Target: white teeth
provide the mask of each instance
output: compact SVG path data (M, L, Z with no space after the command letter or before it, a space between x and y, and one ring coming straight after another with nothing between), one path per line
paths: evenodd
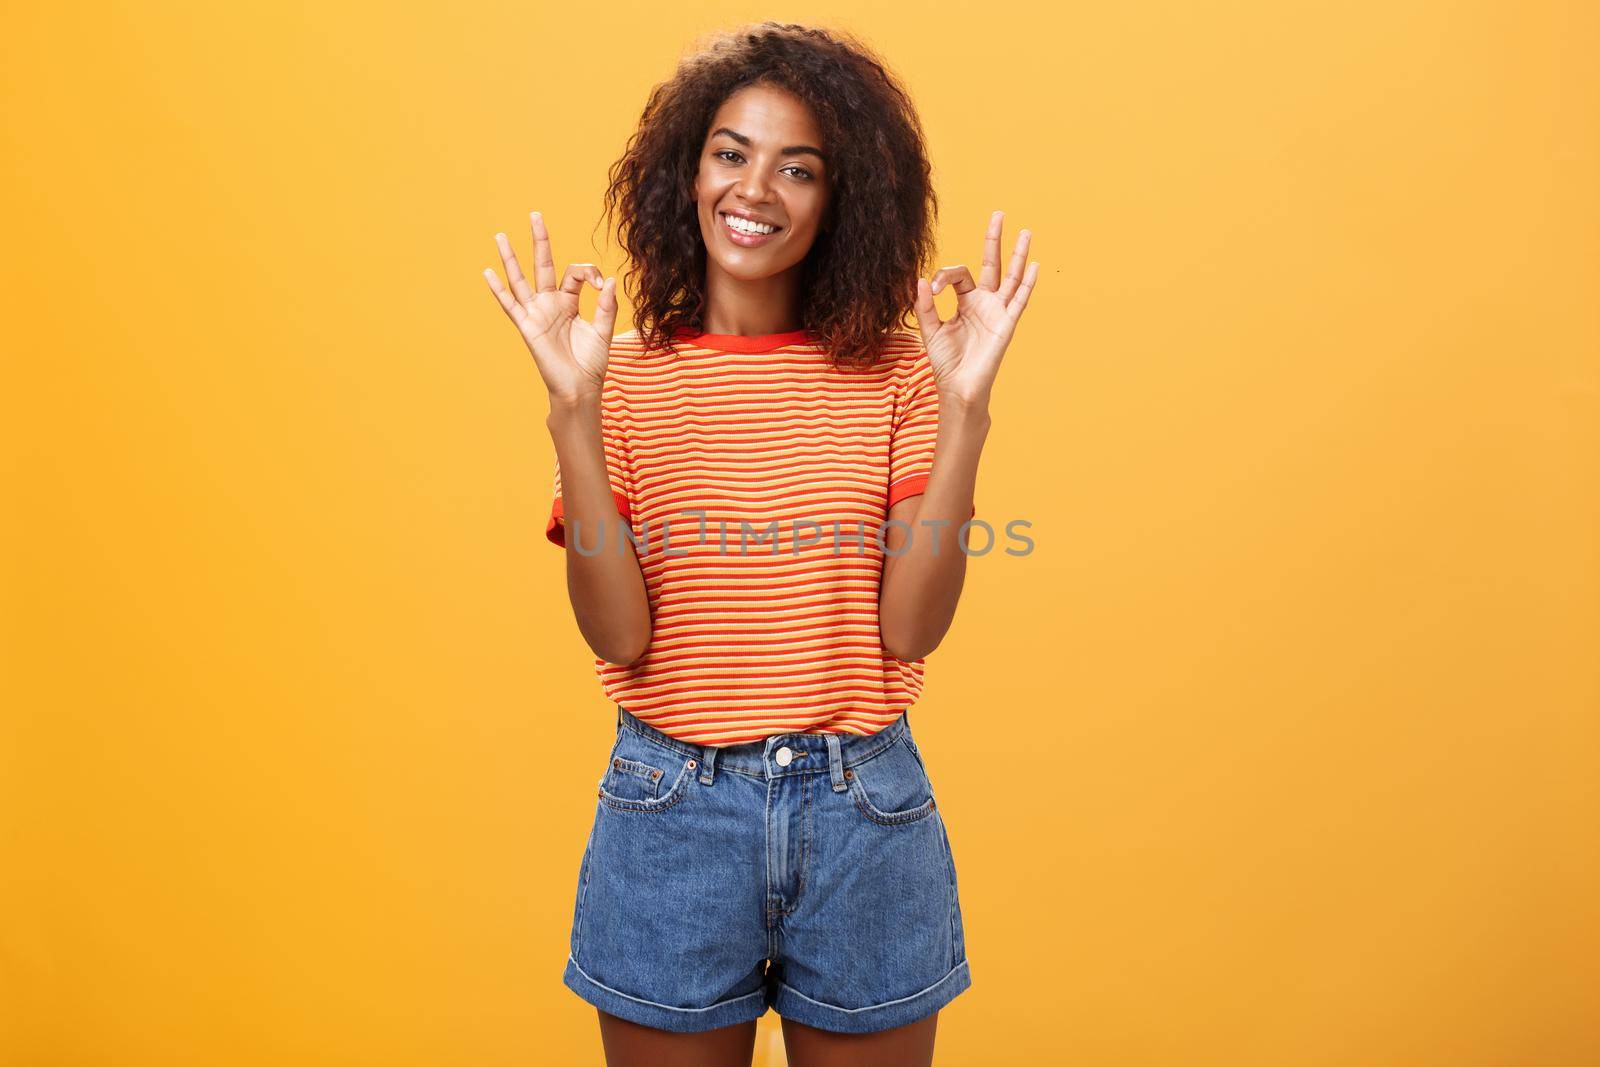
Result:
M730 214L724 214L724 219L729 227L743 233L755 235L763 235L775 232L777 227L753 222Z

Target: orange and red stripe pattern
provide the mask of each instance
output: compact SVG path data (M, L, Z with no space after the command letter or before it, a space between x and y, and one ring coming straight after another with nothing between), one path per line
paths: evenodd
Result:
M688 742L721 746L793 732L870 734L893 722L923 691L925 663L901 661L884 652L876 616L884 553L875 539L890 505L924 491L932 464L939 415L932 370L915 331L896 330L875 366L864 372L834 367L806 330L755 337L680 332L677 352L645 349L633 331L614 339L602 393L602 430L610 483L619 514L634 533L654 623L648 653L629 667L594 660L606 696L657 729ZM547 538L564 547L567 536L557 464ZM581 528L574 534L585 551L593 551L602 532ZM605 530L601 551L618 551L620 530ZM955 545L955 530L944 529L945 544ZM741 522L749 528L740 554Z

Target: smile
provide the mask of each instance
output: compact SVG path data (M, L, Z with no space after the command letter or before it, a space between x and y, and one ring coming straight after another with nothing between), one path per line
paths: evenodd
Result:
M779 227L754 222L724 213L721 216L730 240L741 246L751 247L764 243L778 231Z

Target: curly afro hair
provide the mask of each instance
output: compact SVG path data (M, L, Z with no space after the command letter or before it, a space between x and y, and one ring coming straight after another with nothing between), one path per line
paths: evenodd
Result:
M625 281L640 339L651 349L670 349L677 329L704 330L706 253L691 192L709 124L722 103L739 89L756 84L782 89L804 102L814 113L829 152L832 187L827 217L802 265L802 324L824 345L835 365L865 369L876 362L883 343L912 313L917 281L933 258L937 206L923 131L908 93L868 46L845 32L770 21L719 33L704 49L682 59L672 77L654 88L623 155L611 166L604 206L608 228L613 222L632 266Z

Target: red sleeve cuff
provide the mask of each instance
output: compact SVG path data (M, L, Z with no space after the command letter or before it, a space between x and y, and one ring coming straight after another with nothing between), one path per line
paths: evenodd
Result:
M566 547L563 499L559 495L554 498L545 533L548 541L558 546ZM625 496L613 489L612 494L619 516L625 522L631 522L631 510Z
M898 502L924 493L930 476L925 474L919 474L904 478L890 486L888 496L888 507L892 508ZM976 509L974 504L969 519L975 517Z
M892 507L900 501L924 493L929 479L928 475L923 474L906 477L890 485L888 495L888 506Z

